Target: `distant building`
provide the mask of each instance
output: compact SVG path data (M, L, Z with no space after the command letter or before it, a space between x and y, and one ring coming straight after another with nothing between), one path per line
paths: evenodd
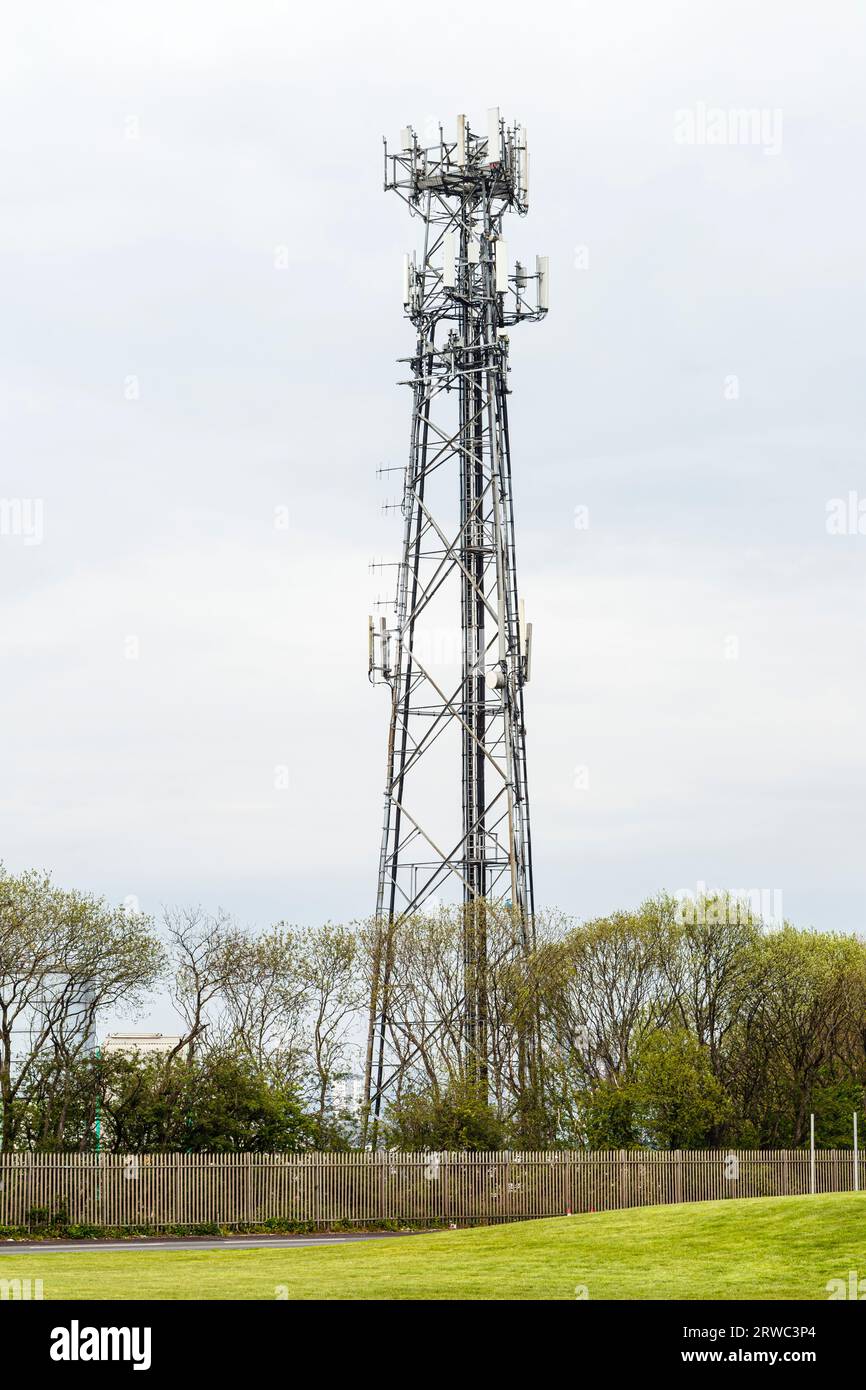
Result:
M355 1073L351 1073L336 1080L332 1083L331 1090L332 1101L336 1110L343 1112L353 1112L359 1109L364 1099L364 1079L362 1075Z
M107 1035L102 1044L103 1053L118 1052L133 1054L168 1054L180 1044L180 1035L165 1035L161 1033L117 1033Z

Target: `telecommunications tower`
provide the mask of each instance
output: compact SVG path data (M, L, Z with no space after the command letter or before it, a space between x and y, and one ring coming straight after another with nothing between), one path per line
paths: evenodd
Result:
M381 939L371 997L366 1083L368 1111L377 1112L388 1081L385 1058L390 976L400 921L421 911L463 902L474 922L465 944L463 1026L466 1051L478 1060L484 1051L484 909L487 904L511 910L524 946L530 945L534 907L523 693L530 675L532 632L518 594L508 417L509 330L520 321L542 319L548 308L548 260L537 256L534 271L509 259L503 227L506 212L527 213L529 160L525 128L506 125L494 107L481 134L471 129L464 115L457 118L456 138L422 143L412 128L403 129L399 152L384 151L385 189L397 192L419 223L419 246L403 260L402 303L417 335L414 353L404 361L412 394L410 440L402 491L402 550L390 615L369 620L369 678L390 687L391 703L376 914Z

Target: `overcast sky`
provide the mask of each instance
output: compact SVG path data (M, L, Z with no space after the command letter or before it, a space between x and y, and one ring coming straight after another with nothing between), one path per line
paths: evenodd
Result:
M480 129L489 104L527 124L532 152L532 210L510 230L509 252L551 256L551 315L512 333L511 417L521 585L535 634L527 713L537 900L587 918L660 891L708 886L781 892L787 917L824 928L866 928L865 800L866 534L857 534L856 503L866 497L864 357L865 20L860 3L614 3L461 5L230 3L82 3L7 8L0 36L3 291L0 426L2 430L2 856L8 868L48 867L59 882L159 911L161 903L221 905L249 924L363 916L374 906L387 716L386 694L366 683L366 620L373 600L391 589L368 562L397 556L399 524L380 510L397 486L374 470L406 459L409 395L395 384L412 339L399 304L400 261L418 226L382 187L381 136L465 112ZM854 526L840 536L832 501L853 493Z

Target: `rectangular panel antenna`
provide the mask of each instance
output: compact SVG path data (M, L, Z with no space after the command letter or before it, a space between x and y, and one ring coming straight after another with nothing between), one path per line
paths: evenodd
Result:
M538 309L549 310L549 258L545 256L536 256L536 269L538 277Z
M443 237L443 287L453 289L456 285L456 240L454 231L446 231Z
M500 112L499 107L489 108L487 113L488 133L488 144L487 157L488 163L499 162L501 158L501 145Z
M495 248L495 287L497 292L505 292L508 288L508 272L507 243L501 238L497 238Z

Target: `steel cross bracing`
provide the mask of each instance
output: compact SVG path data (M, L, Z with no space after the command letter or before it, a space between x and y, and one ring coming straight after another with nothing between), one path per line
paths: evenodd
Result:
M405 361L413 399L409 450L402 496L403 542L392 620L370 625L370 676L392 690L376 914L384 935L372 993L366 1082L377 1112L386 1083L384 1053L394 936L402 918L439 904L462 902L472 911L465 949L465 1038L467 1051L480 1066L484 1050L484 903L509 905L528 946L534 907L523 691L530 674L531 626L525 623L518 594L507 399L509 328L525 319L539 320L547 311L547 260L539 257L531 275L518 261L510 272L502 229L506 212L528 210L528 156L524 130L506 126L493 110L485 136L477 135L458 117L457 139L422 147L413 130L404 131L400 153L385 152L385 187L402 197L422 223L421 254L404 258L403 305L417 332L415 353Z

